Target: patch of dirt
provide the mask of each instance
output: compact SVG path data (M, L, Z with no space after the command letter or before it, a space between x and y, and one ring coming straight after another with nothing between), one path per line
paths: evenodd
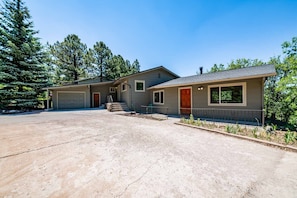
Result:
M132 117L142 118L147 119L156 120L160 121L167 120L167 116L162 114L143 114L131 112L130 113L118 114L120 115Z
M185 119L181 120L181 124L182 123L199 126L206 128L217 130L223 132L230 133L238 135L250 137L252 138L264 140L280 144L292 146L297 148L297 132L283 131L270 129L257 126L250 126L235 124L218 123L206 121L197 121L188 119Z

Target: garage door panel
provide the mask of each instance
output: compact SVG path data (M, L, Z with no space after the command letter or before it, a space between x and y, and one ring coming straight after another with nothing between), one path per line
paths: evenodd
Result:
M58 109L72 109L81 108L85 108L85 94L83 93L68 93L62 92L64 93L58 93Z

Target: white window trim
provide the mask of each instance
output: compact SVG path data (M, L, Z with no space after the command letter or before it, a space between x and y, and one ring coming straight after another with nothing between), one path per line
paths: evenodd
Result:
M247 92L246 86L246 82L242 82L238 83L235 83L223 84L209 85L208 88L208 106L247 106L247 96L246 92ZM243 102L241 103L221 103L221 87L229 87L231 86L242 86L242 92ZM210 94L210 89L214 87L218 87L219 89L219 102L220 103L216 104L211 103Z
M127 87L128 85L126 80L125 82L121 83L121 92L123 92L127 91ZM123 85L125 85L125 89L123 91Z
M143 80L135 80L135 92L145 92L145 81ZM143 90L137 90L137 83L143 83Z
M116 87L109 87L109 93L116 93Z
M164 105L165 103L165 91L163 90L156 90L158 91L153 91L153 104L160 105ZM163 103L159 102L155 102L155 97L154 96L156 95L154 94L158 92L160 93L163 92ZM159 96L160 98L160 95Z

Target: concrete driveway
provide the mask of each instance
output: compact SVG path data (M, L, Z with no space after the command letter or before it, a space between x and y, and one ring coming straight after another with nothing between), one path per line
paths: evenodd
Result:
M0 116L0 197L165 197L297 197L297 154L250 142L173 124L173 120L158 121L124 116L102 110L86 110L84 111L44 112L37 114Z

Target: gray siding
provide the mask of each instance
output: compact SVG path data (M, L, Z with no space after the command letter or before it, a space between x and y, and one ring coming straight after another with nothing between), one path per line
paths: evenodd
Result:
M259 110L263 109L263 78L256 78L258 79L253 79L242 81L232 81L217 83L210 84L206 84L192 85L192 101L192 108L218 109L225 109ZM211 85L227 84L234 83L240 83L242 82L246 82L246 106L208 106L208 86ZM159 90L164 90L164 105L158 105L163 107L168 107L168 114L179 114L178 104L179 98L178 90L182 87L171 87L173 88L155 89L150 91L150 103L153 104L153 92ZM247 118L252 119L255 121L255 117L261 121L262 115L261 117L261 112L254 112L247 115L245 111L242 115L238 115L243 119ZM221 112L225 112L222 110L207 112L208 116L214 118L219 117ZM200 87L203 86L203 90L198 91L198 87ZM164 110L160 110L161 113ZM159 106L157 105L154 104L154 106Z
M73 87L65 89L61 88L62 89L58 89L52 90L52 97L53 105L53 109L58 109L57 105L58 97L58 92L84 92L86 95L86 106L87 108L90 107L90 89L86 86L82 87Z
M172 88L161 89L151 90L150 104L151 104L156 107L154 110L156 112L169 114L173 115L174 114L178 114L178 90L177 86ZM153 93L155 92L153 91L161 91L163 90L164 92L164 104L155 104L153 103L154 97ZM159 109L157 108L160 107ZM166 111L168 112L165 112Z
M92 96L94 92L100 92L100 101L101 105L106 103L107 101L107 96L110 95L109 91L109 87L113 87L113 84L106 84L104 85L91 85L91 93L92 91L91 100L91 104L93 104L93 96ZM115 94L112 94L114 99L116 99Z
M141 105L148 105L151 103L151 99L152 95L150 90L147 90L147 88L166 81L174 79L175 77L167 72L163 71L165 70L159 69L161 70L156 70L137 75L131 76L130 78L126 79L128 84L132 87L127 86L127 91L123 92L121 92L121 100L127 104L129 108L133 109L137 111L141 111ZM135 81L137 80L141 80L145 81L145 92L136 92L135 89Z
M113 86L112 82L111 84L97 85L89 85L77 87L71 87L65 88L61 87L61 89L58 89L52 90L53 109L58 109L57 106L58 97L58 92L63 92L67 93L76 92L84 92L86 96L86 108L90 108L93 107L93 93L96 92L100 92L100 101L101 105L106 103L107 101L107 97L110 93L109 92L109 87L111 87Z
M120 91L120 100L121 102L125 102L130 109L132 109L130 95L130 90L131 90L129 86L127 84L126 87L126 91L122 91L121 83L118 87L118 88ZM128 84L129 84L128 80L127 83Z

